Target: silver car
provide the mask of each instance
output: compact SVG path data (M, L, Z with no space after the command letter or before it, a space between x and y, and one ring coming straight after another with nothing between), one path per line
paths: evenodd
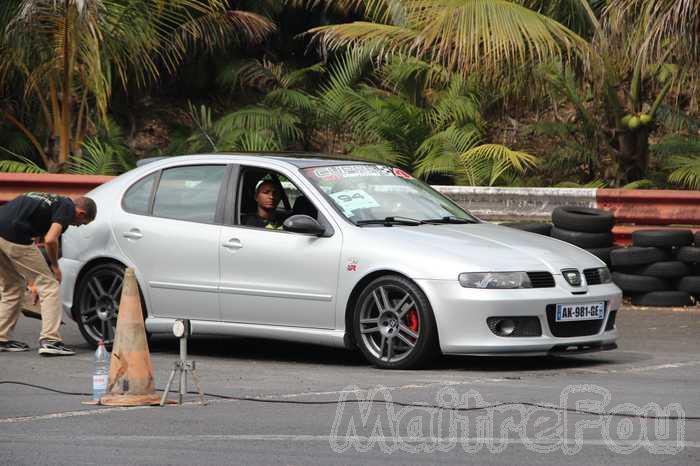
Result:
M360 349L369 362L382 368L416 368L438 354L542 355L615 349L615 316L623 298L602 261L581 249L555 239L480 221L439 193L402 170L388 166L304 155L214 155L168 157L143 165L116 178L89 193L99 206L96 220L88 226L69 229L63 237L62 304L89 343L113 338L124 267L134 268L141 292L147 330L151 333L170 333L175 319L190 319L192 333L270 338ZM258 192L264 183L278 198L261 207ZM276 223L260 217L273 213Z

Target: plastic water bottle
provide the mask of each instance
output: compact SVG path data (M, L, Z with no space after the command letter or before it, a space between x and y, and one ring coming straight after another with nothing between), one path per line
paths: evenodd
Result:
M95 352L95 371L93 375L93 401L99 401L101 397L105 394L107 387L110 356L109 352L106 349L103 340L99 340L97 349Z

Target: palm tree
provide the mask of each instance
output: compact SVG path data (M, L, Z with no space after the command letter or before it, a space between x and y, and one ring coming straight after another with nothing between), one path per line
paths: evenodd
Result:
M27 136L48 171L59 171L64 167L70 155L80 150L92 114L101 121L106 118L113 85L120 84L125 87L132 80L141 85L158 78L163 71L172 73L182 60L186 51L199 47L211 49L239 39L260 40L273 28L270 22L260 16L248 12L227 10L225 0L5 0L0 6L0 18L3 22L0 34L0 89L21 81L27 101L26 107L35 109L40 115L45 131L31 128L17 117L17 108L2 106L0 114Z
M359 48L351 51L331 67L329 81L323 88L319 96L320 119L343 138L351 141L348 150L353 157L396 164L422 178L427 179L433 175L446 175L471 184L497 184L505 174L513 171L521 173L538 161L527 153L512 151L500 145L480 145L484 135L484 127L481 115L481 95L477 84L443 68L417 59L398 55L389 56L381 63L370 63L368 50Z
M249 92L256 92L263 95L259 103L226 114L215 124L218 137L224 142L224 149L233 150L282 150L294 145L300 145L308 150L311 136L316 121L317 103L312 93L315 84L325 71L321 63L291 70L285 63L276 63L264 58L241 61L226 67L218 77L218 81L233 92L241 89Z
M318 27L311 30L330 49L353 45L369 46L377 52L392 52L414 57L438 64L450 70L467 74L476 70L481 70L494 76L517 69L530 62L544 62L583 50L587 45L584 39L555 20L528 8L520 3L534 3L502 0L342 0L336 3L349 4L362 11L370 21L357 21L352 23Z
M700 82L697 70L700 62L700 0L558 0L547 2L539 0L347 0L338 3L352 6L363 12L368 20L316 28L312 30L324 46L331 49L349 46L369 47L378 55L397 52L438 64L467 76L476 71L498 83L542 66L550 70L540 74L557 92L575 107L585 137L600 148L599 153L609 153L614 173L607 174L619 184L644 177L648 169L649 139L657 112L673 85ZM566 72L584 75L572 89L566 83ZM595 96L592 104L585 95L590 93Z

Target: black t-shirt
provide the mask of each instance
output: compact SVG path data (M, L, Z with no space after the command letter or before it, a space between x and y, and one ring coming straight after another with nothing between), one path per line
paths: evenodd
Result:
M31 244L34 237L44 236L48 231L52 223L58 223L62 225L64 231L68 228L75 216L75 205L70 198L47 193L30 192L19 196L6 204L0 207L0 236L6 240L18 244Z
M259 215L250 215L245 218L245 225L250 226L261 228L271 229L275 230L282 229L283 220L276 212L272 219L268 220L258 216Z

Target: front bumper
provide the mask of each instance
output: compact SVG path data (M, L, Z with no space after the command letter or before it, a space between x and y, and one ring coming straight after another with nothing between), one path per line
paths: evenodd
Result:
M561 283L560 277L556 276L556 287L507 290L464 289L456 280L416 280L429 299L433 309L438 329L441 350L445 354L533 355L564 354L614 349L617 333L616 329L605 330L611 311L618 311L622 301L622 293L614 284L592 285L583 293L578 289L574 295L570 286ZM547 314L547 307L556 304L599 302L606 302L605 316L598 330L593 333L581 336L558 337L553 334ZM500 316L533 316L539 319L543 335L534 337L502 337L493 333L487 324L487 318Z

